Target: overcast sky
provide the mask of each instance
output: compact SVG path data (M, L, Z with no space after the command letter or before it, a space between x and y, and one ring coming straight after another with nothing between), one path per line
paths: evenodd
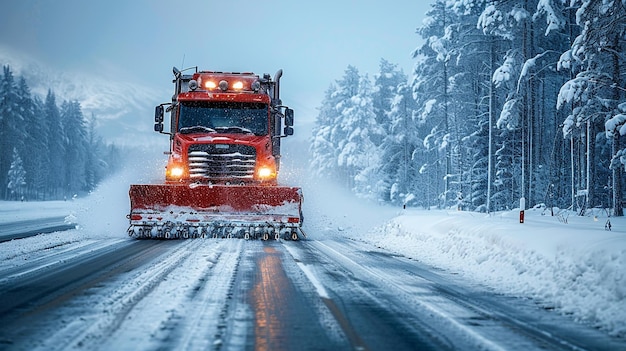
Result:
M377 72L381 57L396 64L410 76L414 62L410 54L421 42L414 30L420 25L433 0L371 0L353 1L331 0L302 1L298 0L221 0L168 1L164 0L3 0L0 6L0 45L33 57L52 68L75 74L83 72L99 72L110 79L128 81L148 86L171 89L171 66L183 67L196 66L203 70L248 71L273 74L281 67L284 71L281 90L283 102L296 109L297 118L314 119L324 91L335 80L341 78L347 65L352 65L372 78ZM168 101L171 96L161 96L154 101Z

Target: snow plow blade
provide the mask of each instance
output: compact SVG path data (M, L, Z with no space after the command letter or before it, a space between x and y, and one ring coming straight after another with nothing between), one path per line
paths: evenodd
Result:
M130 223L128 231L129 236L139 239L144 238L170 239L207 237L222 238L238 237L245 238L277 239L281 238L297 240L302 222L301 208L302 200L301 189L296 187L270 186L248 186L181 184L131 185L129 191L131 210L128 216Z

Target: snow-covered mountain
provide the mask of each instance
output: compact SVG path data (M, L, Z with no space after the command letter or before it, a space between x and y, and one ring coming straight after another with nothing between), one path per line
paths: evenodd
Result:
M59 71L36 59L0 45L0 64L4 66L8 65L15 76L19 77L23 76L31 90L32 94L44 99L49 89L53 91L59 105L65 100L75 100L80 102L84 116L88 119L92 114L96 117L98 124L98 133L108 142L128 146L151 144L166 145L165 141L156 139L152 127L153 107L159 103L167 100L171 94L165 81L163 85L156 87L128 81L121 77L97 69L88 72L74 71Z

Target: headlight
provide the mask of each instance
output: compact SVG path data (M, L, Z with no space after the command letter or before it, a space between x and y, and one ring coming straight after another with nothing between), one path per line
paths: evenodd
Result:
M183 176L185 172L185 168L181 166L175 165L168 167L166 171L166 179L171 180L177 180L183 177Z
M233 89L238 90L244 89L243 88L243 82L241 81L237 81L233 83Z
M265 180L270 179L275 177L275 173L273 169L269 167L263 166L265 167L260 167L257 171L257 175L259 179Z
M170 174L175 177L181 177L183 175L184 171L185 170L181 167L175 167L171 169Z

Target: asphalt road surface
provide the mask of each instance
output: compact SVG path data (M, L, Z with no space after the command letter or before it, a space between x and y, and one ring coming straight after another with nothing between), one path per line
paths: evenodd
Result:
M34 252L16 253L0 265L0 350L386 350L626 350L626 343L526 300L497 295L454 274L423 265L417 259L398 256L367 244L342 238L292 241L248 241L240 239L204 239L161 241L108 238L58 243L52 241ZM7 250L8 242L0 243L0 250Z

